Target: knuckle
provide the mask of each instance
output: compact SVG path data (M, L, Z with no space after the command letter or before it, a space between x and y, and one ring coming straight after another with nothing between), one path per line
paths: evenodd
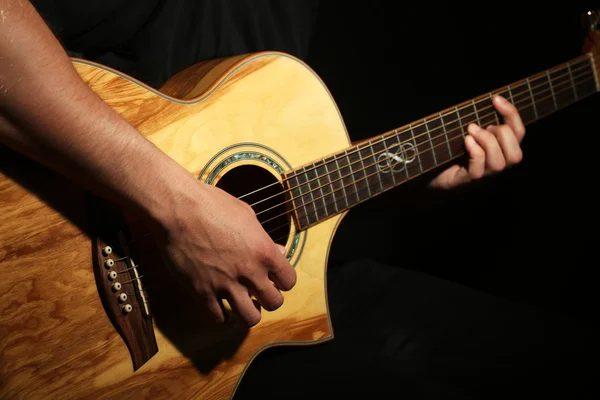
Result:
M255 309L249 311L244 313L242 317L244 320L249 326L253 326L258 324L261 320L261 315L259 311Z
M499 172L503 170L505 168L506 164L505 160L499 160L490 165L490 169L494 172Z
M276 290L272 291L274 292L270 292L262 293L261 297L264 299L262 303L263 307L269 311L273 311L279 308L283 305L284 299L282 295Z
M509 160L510 165L514 165L519 163L522 161L523 157L523 153L519 148L519 150L514 152L511 156Z

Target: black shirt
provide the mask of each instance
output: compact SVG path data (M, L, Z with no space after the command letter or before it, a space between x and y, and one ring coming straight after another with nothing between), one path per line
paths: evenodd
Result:
M85 0L31 0L33 4L70 54L113 67L157 88L175 73L201 60L264 50L275 50L287 52L303 59L307 57L310 38L317 14L318 0L286 1L252 0Z

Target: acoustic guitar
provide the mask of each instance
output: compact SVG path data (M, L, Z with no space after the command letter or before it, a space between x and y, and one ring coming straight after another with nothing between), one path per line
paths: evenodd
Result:
M0 398L98 399L193 398L216 400L232 398L248 366L260 352L274 345L313 345L333 338L326 293L326 267L331 241L342 218L354 206L464 155L465 127L472 122L482 125L502 123L490 102L494 93L503 95L517 106L526 125L598 93L598 18L596 12L587 13L588 34L581 56L370 139L351 143L339 111L326 86L306 64L288 54L265 52L203 62L174 75L157 91L113 69L80 59L72 59L73 65L91 89L154 144L205 183L218 186L251 205L262 225L275 242L285 245L287 258L297 271L297 285L284 295L286 301L278 311L263 312L261 322L249 329L233 317L220 326L199 320L192 300L177 287L162 268L155 241L104 200L90 195L56 174L3 147L0 156Z

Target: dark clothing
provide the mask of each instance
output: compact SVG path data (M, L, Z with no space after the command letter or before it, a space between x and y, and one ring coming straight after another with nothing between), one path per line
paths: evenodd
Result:
M389 243L391 257L383 257L389 264L366 260L336 260L328 270L328 293L335 337L333 341L313 347L284 347L267 350L255 360L243 379L236 399L338 398L343 395L354 398L447 399L501 399L519 397L598 398L598 360L597 329L574 317L515 302L414 270L445 259L424 245L415 251L416 238L402 236L406 232L391 228L380 236ZM264 50L279 50L307 59L319 7L315 1L205 0L156 0L66 1L33 0L35 4L69 51L115 68L157 88L171 75L201 60ZM392 212L379 214L390 218L389 223L377 223L374 218L354 219L349 216L341 226L338 236L368 223L375 232L384 225L411 227L413 236L429 230L418 210L407 216L400 213L393 219ZM485 240L478 232L463 232L476 237L468 244L455 237L443 250L455 263L465 251L487 262L491 257L484 251L473 253ZM360 44L343 40L346 33L339 30L332 33L340 36L348 51ZM352 250L349 239L334 242L345 248L339 251ZM345 103L354 101L353 87L346 90ZM517 217L499 208L501 221ZM460 209L461 213L490 212L482 208ZM496 257L501 263L512 258L499 251ZM441 235L460 237L462 232L453 233L438 229ZM345 28L360 30L370 28L356 23ZM397 15L383 15L389 21L402 21ZM380 31L388 33L396 28L388 24ZM447 227L457 223L448 218ZM503 225L508 237L511 227ZM483 270L488 264L476 263ZM398 253L399 242L404 250Z
M87 59L108 65L130 75L156 88L172 75L201 60L263 50L275 50L284 51L300 58L307 58L309 38L316 17L317 5L316 0L290 1L241 0L111 0L107 1L91 0L54 1L42 0L33 0L33 4L52 27L66 49Z

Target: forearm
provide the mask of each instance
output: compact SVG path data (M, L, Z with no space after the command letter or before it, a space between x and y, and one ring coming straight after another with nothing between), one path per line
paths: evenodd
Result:
M121 205L134 208L155 218L161 218L159 209L164 206L164 198L160 199L157 193L164 193L167 186L180 185L192 180L191 175L158 149L93 93L78 75L64 50L41 18L29 3L0 0L3 22L0 26L0 142L31 157L60 172L89 189L109 197Z

